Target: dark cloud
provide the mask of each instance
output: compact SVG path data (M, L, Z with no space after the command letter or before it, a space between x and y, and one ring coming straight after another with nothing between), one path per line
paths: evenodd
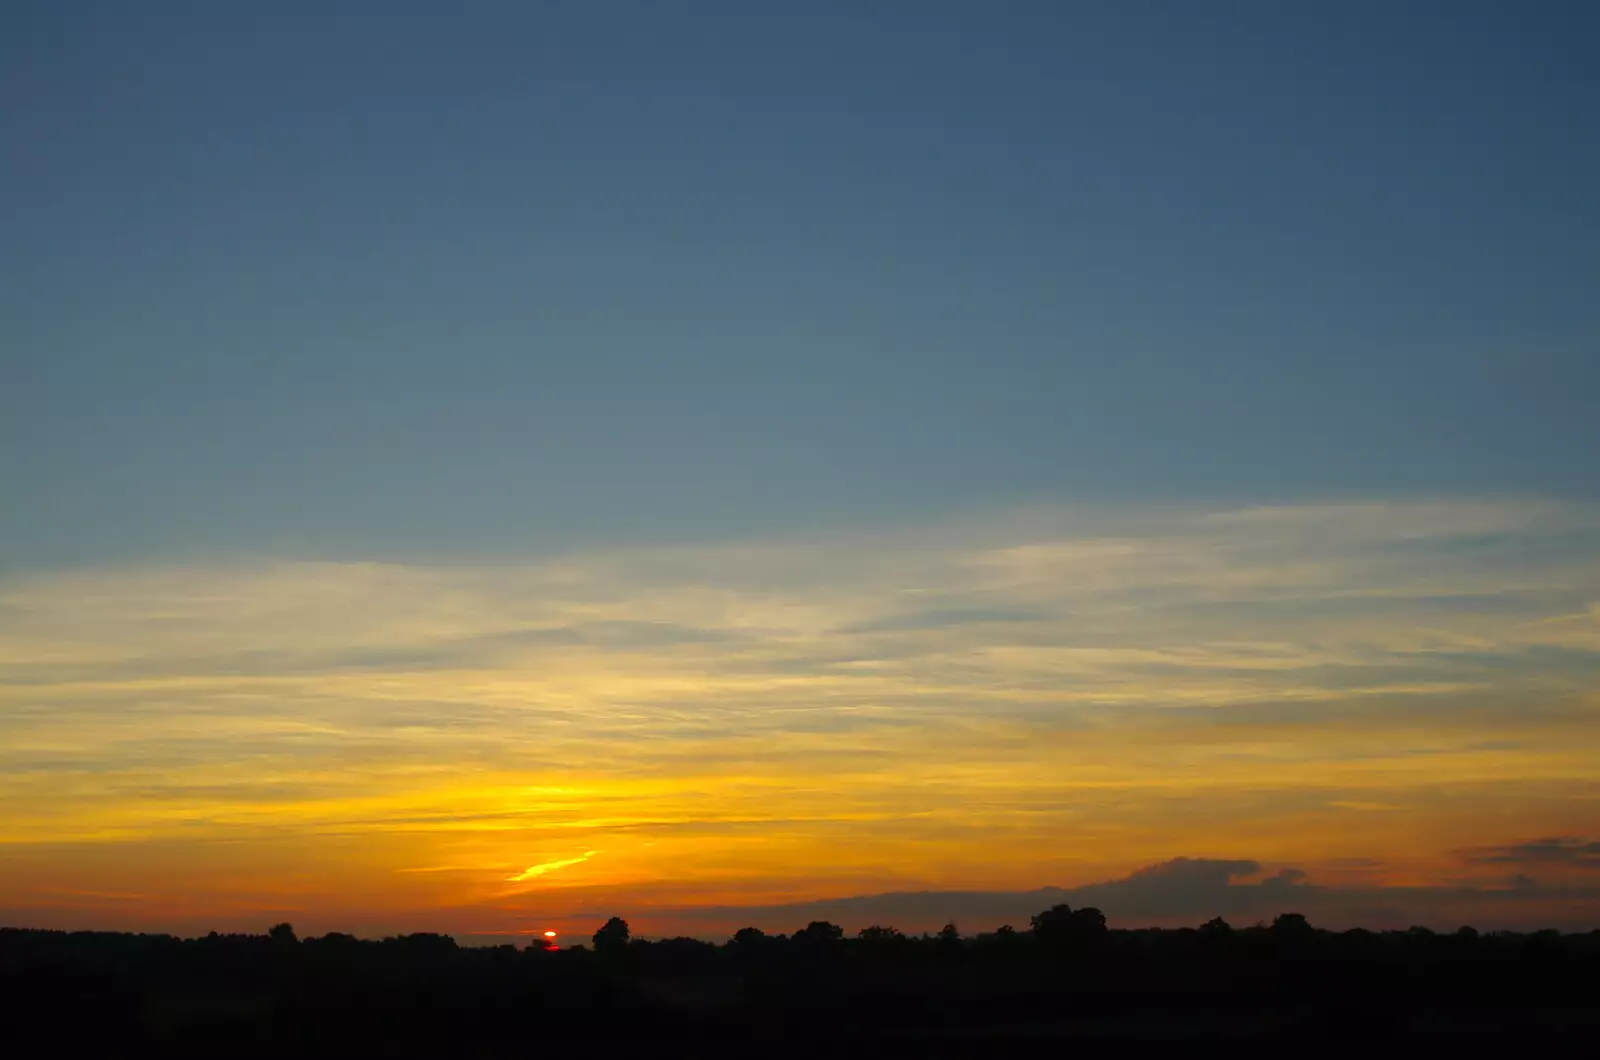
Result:
M850 923L888 922L933 923L955 918L983 922L1026 922L1031 915L1056 904L1095 905L1126 917L1183 915L1196 908L1214 909L1220 904L1238 908L1239 902L1229 900L1231 891L1253 891L1262 886L1241 887L1233 881L1260 873L1260 863L1247 859L1225 860L1181 857L1145 868L1119 880L1068 889L1053 887L1017 892L948 891L897 892L849 897L788 905L747 908L710 907L693 912L716 920L737 912L760 920L805 918L838 920ZM1283 883L1278 876L1267 882Z
M1600 922L1600 887L1551 887L1521 875L1491 886L1322 886L1310 882L1304 871L1287 867L1265 876L1255 859L1177 858L1143 868L1123 878L1071 888L1047 887L1021 892L947 891L896 892L769 906L722 906L672 910L671 916L717 924L750 924L783 931L816 919L832 920L852 929L874 923L893 924L907 930L928 930L950 920L976 931L1006 923L1024 927L1032 915L1059 903L1101 908L1118 927L1195 925L1217 915L1248 925L1287 912L1304 913L1316 923L1334 927L1394 928L1420 924L1446 928L1473 921L1486 927L1527 923L1545 916L1538 926L1591 927Z
M1548 646L1533 646L1525 648L1474 652L1444 652L1375 654L1368 660L1353 662L1304 662L1298 665L1280 665L1269 672L1275 684L1289 678L1297 684L1327 691L1362 689L1385 685L1402 686L1422 680L1448 681L1452 686L1467 680L1493 687L1504 678L1519 678L1545 673L1559 673L1581 678L1600 673L1600 652ZM1182 677L1202 673L1212 678L1260 682L1267 675L1254 659L1247 658L1234 665L1222 665L1218 659L1173 659L1122 663L1124 672L1159 678ZM1279 656L1280 664L1294 661L1288 656Z
M721 643L737 639L736 635L725 631L665 622L613 620L503 631L447 642L440 647L453 652L457 659L475 654L492 655L501 649L523 647L560 647L585 646L615 649L633 649L707 643Z
M634 650L729 642L740 638L733 633L672 623L635 621L599 621L587 623L508 630L487 634L442 639L415 645L343 647L335 650L304 650L272 648L220 651L207 654L136 657L107 662L13 666L13 672L0 675L0 685L27 687L73 682L126 681L173 677L268 677L307 676L346 671L415 671L492 668L502 664L507 654L521 649L587 647L609 650Z
M1489 864L1562 866L1600 870L1600 842L1571 837L1549 837L1501 847L1483 849L1471 853L1469 860L1476 863Z
M738 635L725 631L665 622L631 621L601 621L568 627L577 635L581 642L606 647L622 647L633 648L701 643L720 643L738 639Z
M840 633L863 633L925 630L988 623L1023 623L1044 621L1051 617L1041 611L1017 609L970 607L960 608L928 609L889 616L840 628Z
M1424 695L1413 692L1376 692L1348 698L1320 701L1311 706L1302 698L1265 695L1255 700L1209 704L1203 712L1190 706L1141 704L1135 716L1120 707L1100 712L1103 722L1134 723L1162 731L1247 729L1314 724L1376 732L1391 728L1427 728L1437 734L1500 724L1518 724L1529 727L1562 726L1592 727L1596 715L1592 704L1582 695L1555 691L1538 696L1512 696L1496 691L1455 691L1445 694ZM1521 740L1476 741L1467 749L1488 750L1521 746Z

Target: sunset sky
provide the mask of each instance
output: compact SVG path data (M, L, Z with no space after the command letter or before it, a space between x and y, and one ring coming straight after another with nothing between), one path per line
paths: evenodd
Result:
M1115 926L1256 920L1295 910L1326 926L1600 927L1600 136L1600 10L1588 3L368 3L154 3L10 3L1 17L0 316L0 925L156 930L443 931L485 942L551 929L582 937L615 914L646 936L796 928L810 919L985 931L1060 901L1101 906Z

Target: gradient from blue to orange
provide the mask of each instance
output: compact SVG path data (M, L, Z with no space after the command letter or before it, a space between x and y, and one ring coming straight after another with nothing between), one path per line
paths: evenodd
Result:
M646 928L719 931L758 905L778 920L821 898L905 890L1009 891L1116 880L1178 855L1201 857L1106 891L1113 920L1211 915L1150 894L1151 881L1241 909L1278 885L1333 919L1419 918L1449 902L1485 922L1596 921L1599 416L1600 164L1600 17L1591 4L282 4L160 4L9 4L0 41L8 88L0 297L0 914L31 923L204 928L289 914L302 929L524 931L630 910ZM971 897L903 907L906 920L990 908Z

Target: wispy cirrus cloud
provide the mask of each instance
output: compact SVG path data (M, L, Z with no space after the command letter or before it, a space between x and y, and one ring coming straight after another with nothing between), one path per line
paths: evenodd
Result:
M592 850L575 857L550 861L537 864L528 867L516 874L507 878L508 882L523 882L543 875L547 873L582 863L601 852Z
M0 842L28 865L14 886L43 889L79 871L61 850L86 844L215 843L214 879L235 880L227 858L274 878L266 846L288 836L317 850L339 880L383 878L395 907L496 894L527 867L526 851L603 848L608 855L526 878L543 889L675 879L704 892L773 897L936 886L981 888L1103 878L1185 849L1230 847L1310 869L1379 854L1396 881L1459 868L1449 852L1537 835L1591 835L1600 767L1600 514L1591 506L1547 502L1444 500L1220 510L1036 510L907 531L583 554L533 562L401 564L256 561L39 572L0 581ZM391 870L441 863L462 872L405 874ZM1483 834L1488 806L1511 834ZM85 889L117 890L86 868Z

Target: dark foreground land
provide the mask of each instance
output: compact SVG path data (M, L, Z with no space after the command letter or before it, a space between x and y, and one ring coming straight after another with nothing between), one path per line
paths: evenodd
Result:
M597 933L593 948L460 948L448 937L421 934L368 942L337 934L299 941L285 924L266 935L166 936L0 929L0 1055L369 1056L1100 1056L1290 1050L1297 1056L1412 1056L1420 1047L1471 1051L1585 1050L1600 1046L1600 933L1324 932L1288 915L1269 927L1234 930L1217 921L1195 930L1107 931L1097 912L1056 910L1038 916L1031 931L907 938L889 929L869 929L853 938L822 922L785 937L745 930L721 947L688 939L631 942L619 920Z

